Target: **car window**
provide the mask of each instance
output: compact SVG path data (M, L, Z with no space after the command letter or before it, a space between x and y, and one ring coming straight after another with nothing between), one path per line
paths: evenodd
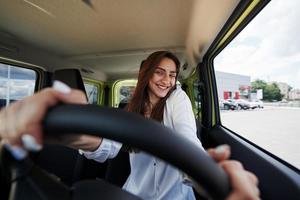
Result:
M298 27L300 14L300 2L291 0L281 1L271 1L266 7L214 60L214 66L217 82L217 86L222 125L230 129L234 132L260 146L271 153L300 169L300 153L299 149L300 141L300 128L298 124L300 117L300 39L299 40L300 30ZM236 104L229 108L229 104L225 107L225 103L230 103Z
M84 80L84 85L88 99L88 102L91 104L101 104L103 96L103 84L93 81L88 80Z
M202 119L201 120L202 103L202 89L200 81L196 78L196 80L193 76L191 83L191 93L190 95L188 91L189 98L191 99L191 100L194 113L195 117L197 118L200 123ZM183 89L185 89L184 86Z
M201 93L200 82L197 80L195 80L193 84L193 91L195 102L195 107L198 113L198 110L200 113L201 109Z
M127 104L131 98L134 92L137 82L137 80L120 80L122 81L118 81L113 84L113 106L118 108L120 103L124 104Z
M37 76L36 72L34 71L35 70L18 67L12 65L0 63L0 107L6 106L10 103L14 101L22 99L25 97L32 95L34 92Z
M119 96L119 103L128 103L132 96L135 89L135 86L121 86Z

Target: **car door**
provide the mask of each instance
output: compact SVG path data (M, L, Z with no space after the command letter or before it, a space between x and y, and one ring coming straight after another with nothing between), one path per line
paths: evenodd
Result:
M198 61L199 80L202 86L199 90L201 94L201 118L198 118L202 124L201 140L205 147L212 147L221 144L230 144L232 152L232 158L241 161L245 168L255 173L259 179L259 187L262 199L298 199L300 196L300 175L299 166L266 147L266 145L274 141L275 130L270 130L276 125L268 121L264 121L261 126L255 126L254 120L259 124L261 117L270 116L262 119L266 120L270 120L272 116L272 112L279 109L273 107L268 110L265 105L264 113L256 110L231 111L226 113L219 109L219 100L223 96L217 93L222 85L218 85L217 74L218 62L215 61L225 48L248 24L262 10L266 6L265 10L270 9L267 16L276 15L276 9L286 7L285 13L296 4L285 2L280 2L259 1L242 1L227 22L212 45L205 55L202 61ZM287 128L287 126L282 126L281 132L285 132L285 138L277 138L277 143L285 143L285 150L290 148L291 152L295 154L296 149L293 149L285 140L293 140L293 138L288 138L289 132L299 132L299 127L297 126L292 130ZM239 78L234 76L237 74L242 74L243 67L238 65L234 74L231 74L230 80L233 84L238 81L242 82ZM255 138L247 137L244 131L252 136L259 131L263 134L257 136L257 138L264 138L265 142L265 146L258 142ZM275 118L285 118L289 124L297 119L279 115ZM267 24L266 19L274 19L263 16L262 27ZM243 121L242 117L230 118L229 115L245 116L246 121ZM243 122L242 130L231 124L238 124ZM265 37L260 42L262 43L267 41L269 35L265 34ZM295 113L299 114L300 108L294 108ZM240 58L232 56L229 58L233 60ZM241 48L236 47L236 51L242 51ZM264 60L271 59L271 57L265 57ZM226 56L234 53L229 51ZM294 144L300 144L298 139ZM240 75L241 80L244 75ZM290 108L285 108L285 112ZM274 143L274 147L279 146ZM239 96L242 92L238 91ZM298 161L299 157L294 158ZM263 29L261 33L265 33ZM296 46L299 50L300 46Z

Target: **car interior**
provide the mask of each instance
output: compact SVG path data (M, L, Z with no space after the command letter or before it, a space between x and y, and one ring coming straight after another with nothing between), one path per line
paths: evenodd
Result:
M181 61L179 80L181 86L191 99L198 128L197 135L205 149L224 144L230 144L232 153L231 158L240 161L246 169L255 173L259 180L259 187L262 199L298 199L300 195L300 171L296 168L222 125L219 108L213 60L270 1L266 0L165 0L99 1L85 0L63 1L12 0L0 3L0 63L34 71L36 75L34 93L51 86L54 80L62 81L72 88L82 90L89 97L85 84L89 83L98 86L97 98L94 104L82 106L66 105L58 105L49 112L44 122L44 131L54 135L72 133L79 134L83 131L88 134L110 138L144 150L166 160L191 176L206 192L202 194L195 192L197 199L223 199L230 190L228 177L205 155L197 148L185 142L180 142L182 138L171 135L169 130L153 122L149 122L123 110L124 104L119 104L120 94L115 91L120 88L119 84L126 80L133 86L137 78L141 61L154 51L167 50L175 54ZM0 168L0 199L95 199L100 196L104 199L140 199L121 189L130 172L129 159L127 149L123 148L116 158L102 163L87 159L76 150L61 145L45 144L40 152L33 153L23 162L18 162L3 148L1 149Z

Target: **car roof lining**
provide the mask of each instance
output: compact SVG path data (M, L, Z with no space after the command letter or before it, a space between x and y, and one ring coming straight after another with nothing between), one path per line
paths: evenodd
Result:
M50 71L61 68L83 68L87 69L83 76L102 81L136 77L141 61L154 51L163 49L173 51L180 59L182 63L190 63L180 75L181 80L188 77L195 68L195 60L200 60L238 3L238 0L205 0L199 1L195 0L162 0L150 1L146 0L116 1L105 0L92 2L92 8L81 1L48 1L24 0L22 1L10 1L0 4L0 41L6 41L0 43L0 55L14 59L42 66L45 70ZM4 45L10 47L10 53L2 49Z

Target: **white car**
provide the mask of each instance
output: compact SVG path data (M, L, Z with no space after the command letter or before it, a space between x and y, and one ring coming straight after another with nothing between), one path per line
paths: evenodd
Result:
M255 108L264 108L264 104L263 101L257 99L253 99L255 100L250 101L250 108L254 109Z
M238 99L234 102L236 102L238 106L238 109L242 109L246 110L250 108L251 108L250 102L244 99Z
M258 108L264 108L264 104L263 101L259 100L256 100L258 104Z

